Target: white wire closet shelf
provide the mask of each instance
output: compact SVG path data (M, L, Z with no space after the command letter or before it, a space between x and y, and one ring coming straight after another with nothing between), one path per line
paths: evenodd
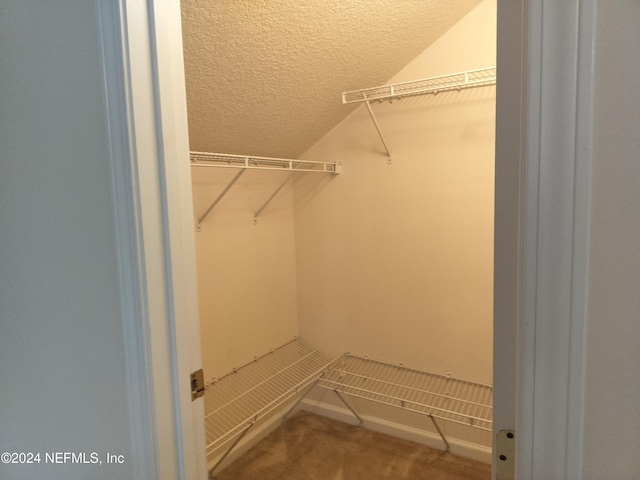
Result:
M342 104L348 104L364 102L367 108L386 151L389 161L391 160L391 154L372 109L371 102L375 101L394 100L409 96L432 94L437 94L441 92L493 85L496 84L497 76L496 66L480 69L472 70L416 80L349 91L342 93Z
M338 162L324 162L292 159L237 155L231 154L200 152L190 152L190 159L193 167L201 167L235 168L244 169L267 170L274 170L296 172L304 172L339 173L340 165Z
M409 96L429 94L435 94L446 91L492 85L496 83L496 67L479 69L399 83L354 90L342 93L342 104L348 104L357 102L391 100Z
M197 222L198 227L240 178L246 170L260 170L288 172L290 173L260 208L254 213L254 222L262 212L286 184L298 173L323 173L340 174L342 162L325 162L254 156L250 156L192 151L190 155L191 167L231 168L240 170L238 172L204 212L198 217Z
M232 443L213 467L211 473L216 469L255 423L262 417L272 412L297 396L299 402L333 363L323 353L308 346L298 338L289 342L218 378L207 383L205 390L205 411L206 451L208 456L226 444ZM294 410L296 402L289 411Z
M492 431L492 386L428 372L348 354L345 354L325 376L319 380L318 386L335 392L362 424L362 421L355 411L345 400L344 396L350 396L423 414L430 418L449 451L449 444L435 419L439 419L487 431Z

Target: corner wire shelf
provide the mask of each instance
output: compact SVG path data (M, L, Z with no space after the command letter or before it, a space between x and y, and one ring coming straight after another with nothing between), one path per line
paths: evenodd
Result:
M254 223L262 212L286 184L292 179L295 174L306 172L340 174L342 162L324 162L276 158L215 153L190 151L191 167L200 167L231 168L239 169L239 171L210 205L197 219L197 228L199 229L202 222L222 199L246 170L263 170L289 172L289 176L279 185L275 191L257 211L254 215Z
M364 102L386 151L389 163L391 163L391 154L372 109L371 102L378 101L399 99L403 97L430 94L437 94L441 92L493 85L496 84L497 74L496 66L480 69L433 77L412 81L367 88L342 93L342 104Z
M302 342L298 337L291 341L218 378L208 382L205 388L205 412L206 452L208 456L232 440L231 444L210 471L211 475L258 420L272 412L297 396L297 400L282 418L286 419L289 414L315 385L337 359L330 360L325 355Z
M430 419L445 445L446 452L451 448L436 419L452 422L487 431L492 431L492 386L432 373L357 356L346 354L318 383L318 387L332 390L355 416L362 426L363 421L352 406L346 401L345 396L350 396L426 415Z

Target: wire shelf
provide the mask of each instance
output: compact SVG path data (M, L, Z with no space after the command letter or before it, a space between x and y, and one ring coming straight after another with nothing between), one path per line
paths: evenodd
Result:
M242 434L261 417L271 412L298 394L300 395L320 377L329 367L331 362L324 354L311 348L297 338L216 379L209 381L205 389L205 411L206 447L208 456L219 447Z
M209 167L250 169L259 170L271 170L299 172L339 173L341 165L337 162L323 162L277 158L249 156L203 152L190 152L190 158L192 167Z
M488 431L492 430L492 386L431 373L361 357L345 354L337 365L333 368L318 382L317 386L347 395L423 414L456 423Z
M389 85L380 86L345 92L341 95L343 104L381 100L387 100L398 99L407 96L430 94L434 94L445 91L491 85L496 84L496 67L480 69L434 77Z

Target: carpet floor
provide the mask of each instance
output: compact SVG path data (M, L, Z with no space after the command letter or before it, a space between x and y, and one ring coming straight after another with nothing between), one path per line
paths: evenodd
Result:
M290 418L271 434L221 472L215 474L216 480L410 480L487 480L491 478L491 469L490 465L456 456L449 453L302 411Z

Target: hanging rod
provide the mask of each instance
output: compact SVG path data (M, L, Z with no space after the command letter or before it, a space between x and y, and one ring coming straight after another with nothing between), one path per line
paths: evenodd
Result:
M456 90L475 87L492 85L496 83L496 67L480 69L410 81L350 91L342 93L342 104L398 99L407 96L430 94L436 94L443 91Z
M198 167L234 168L240 170L204 212L197 220L198 231L202 222L223 198L246 170L265 170L290 172L289 176L284 180L254 215L254 223L257 222L257 218L273 199L295 174L307 172L340 174L342 162L323 162L277 158L201 152L190 152L191 167Z

